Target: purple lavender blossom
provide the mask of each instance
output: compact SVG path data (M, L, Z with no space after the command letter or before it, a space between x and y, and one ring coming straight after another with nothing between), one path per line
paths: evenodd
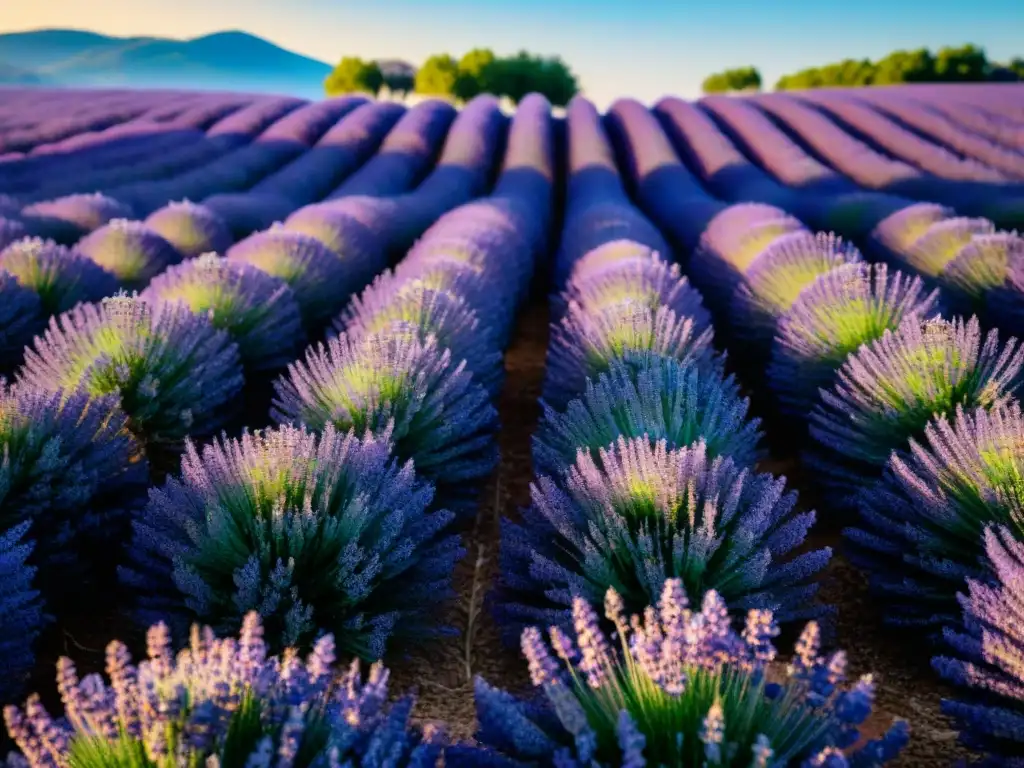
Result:
M29 289L22 286L14 276L0 268L0 371L10 370L21 363L25 346L30 343L33 337L45 327L45 320L38 295Z
M507 291L500 290L500 286L495 286L495 276L478 265L451 258L424 258L414 259L406 258L395 267L394 274L397 279L420 282L427 289L446 292L459 296L468 303L479 316L502 316L511 315L514 298L509 296Z
M628 301L656 312L663 305L680 317L689 317L700 330L711 326L711 317L703 305L701 296L681 273L679 266L669 264L648 251L648 258L633 258L606 263L603 258L599 265L589 261L586 269L575 270L562 297L563 306L570 302L575 302L588 312L601 312L620 303Z
M207 207L184 200L170 203L149 215L144 222L149 228L167 241L185 258L193 258L208 252L225 253L234 241L230 229L220 216Z
M181 261L183 256L166 240L142 222L116 219L95 230L76 245L75 250L88 258L116 277L122 286L130 290L145 288L149 281L168 267Z
M983 340L978 319L946 321L939 318L923 319L915 316L904 322L897 331L884 331L880 337L851 355L839 370L833 388L823 392L810 417L810 434L814 444L807 459L821 481L843 504L856 489L879 477L892 451L906 449L909 440L922 434L934 415L952 413L957 406L994 408L1010 400L1019 387L1023 361L1016 338L1001 344L994 329Z
M547 355L543 397L550 406L560 410L585 391L587 380L607 371L612 361L634 353L651 352L683 363L690 361L715 369L721 368L721 360L713 356L713 328L691 317L678 315L666 306L656 309L627 299L598 311L590 311L575 302L570 302L566 315L552 330Z
M129 207L115 199L97 192L88 194L73 194L51 200L34 203L23 208L22 213L33 231L51 230L54 237L72 241L98 228L115 219L132 217L133 213Z
M1024 295L1016 295L1011 299L1012 287L1007 286L1007 277L1016 264L1024 264L1024 238L1013 232L974 236L945 267L940 276L943 287L953 295L959 303L958 309L968 312L984 311L987 307L987 295L994 291L1004 290L1004 298L1024 305ZM1003 286L1009 287L1007 292Z
M1024 609L1021 602L1021 586L1024 581L1024 549L1019 530L1015 533L1003 527L992 526L985 531L984 544L987 555L987 568L995 577L994 582L969 580L967 595L959 595L966 631L945 630L945 638L957 658L941 656L932 659L933 668L951 683L967 688L967 700L942 700L942 711L958 723L962 744L989 754L988 764L1017 768L1024 764L1024 658L1021 650L1024 646Z
M954 624L957 619L956 595L967 579L984 579L983 533L990 524L1005 526L1024 541L1024 497L1019 479L1024 476L1024 417L1017 403L1007 406L966 411L958 406L954 422L939 416L925 427L921 442L911 439L908 452L892 454L882 484L860 495L861 526L846 531L853 558L871 574L871 588L892 605L891 620L898 624Z
M0 511L0 529L7 529L27 521L32 523L32 538L37 542L32 563L43 566L41 574L44 593L77 594L73 586L83 575L105 570L102 563L84 563L80 553L90 551L90 544L99 544L109 554L111 543L119 543L118 529L128 527L125 512L144 499L148 481L148 468L140 446L127 431L127 419L114 396L89 397L85 392L51 393L31 388L14 389L0 378L0 446L5 460L0 465L0 486L7 492Z
M860 728L872 712L874 679L867 674L851 687L844 687L846 658L842 651L819 656L820 634L817 624L809 623L798 641L796 657L777 682L769 682L769 672L777 655L772 640L779 634L771 611L749 610L742 633L731 629L726 604L715 590L705 593L700 609L689 605L682 581L670 578L659 591L660 599L637 616L626 617L621 596L612 588L605 595L605 618L615 627L617 644L600 630L598 613L582 598L573 599L574 632L568 635L552 627L550 648L535 626L523 631L521 648L531 667L539 701L520 700L478 678L475 688L478 723L477 746L448 748L445 764L451 767L543 765L570 766L811 766L882 765L896 758L910 738L907 722L897 721L881 739L870 741L844 758L843 752L860 740Z
M646 436L652 441L666 440L670 449L682 448L704 439L710 459L722 455L729 456L740 467L752 466L760 455L759 445L762 437L759 419L748 419L749 399L741 398L737 384L731 376L725 379L696 365L689 365L648 353L611 363L609 370L595 381L589 380L581 397L570 402L563 414L542 402L544 413L533 439L533 459L536 474L555 479L575 463L579 450L587 451L594 460L599 458L599 449L612 447L621 436L628 439Z
M15 276L22 285L36 293L40 298L42 310L47 317L60 314L80 303L97 301L118 291L118 281L114 276L90 259L74 250L40 238L26 238L10 245L0 253L0 268Z
M19 221L5 217L0 210L0 252L12 243L27 236L28 233L24 225Z
M152 451L178 451L186 435L200 436L213 433L229 417L230 407L244 384L238 348L227 333L213 328L208 319L193 314L182 305L151 305L134 296L120 295L96 304L83 304L51 321L47 330L26 352L26 361L17 378L18 385L51 392L83 389L92 397L116 393L129 420L129 429L144 445L152 461Z
M748 268L732 299L728 320L730 326L739 337L759 347L766 345L774 335L779 321L799 297L802 291L812 285L816 279L843 265L861 261L862 257L855 247L831 233L792 232L778 237L767 246Z
M543 476L531 488L532 505L523 513L522 524L503 520L501 557L502 577L497 612L514 637L526 622L539 621L565 626L574 595L596 600L614 585L630 610L638 610L657 597L667 579L681 578L694 596L715 588L732 600L734 609L764 608L776 611L782 620L821 615L824 609L812 601L818 587L810 579L827 564L832 552L827 548L793 556L815 520L815 512L795 512L796 494L785 492L785 479L740 468L729 457L710 458L704 441L671 450L665 440L620 437L613 446L599 449L597 459L583 450L559 482Z
M388 669L376 663L363 681L358 660L332 686L336 644L329 634L318 640L304 662L293 648L274 658L268 655L258 614L247 614L238 639L217 639L210 628L193 626L189 646L174 656L165 624L151 626L147 637L148 658L135 665L125 644L114 640L106 649L107 684L98 673L80 679L73 661L64 657L57 664L57 681L64 707L63 718L53 719L35 694L20 708L10 705L3 710L7 729L21 750L21 764L34 768L69 768L80 765L196 766L233 765L309 768L313 766L374 765L384 762L395 768L427 768L437 763L446 739L439 727L413 725L410 718L416 700L410 695L388 704Z
M901 262L923 275L929 277L939 277L948 266L975 237L994 234L994 227L988 219L974 218L950 218L937 222L929 227L925 233L903 252Z
M396 457L403 461L414 460L416 472L436 485L439 503L461 515L475 511L480 486L497 463L497 413L486 390L474 380L464 362L456 363L449 351L441 348L432 336L421 342L414 328L392 328L385 333L353 338L344 333L308 350L304 360L289 365L288 374L275 381L276 396L271 415L278 423L304 424L318 431L330 423L339 429L392 435Z
M26 538L32 522L27 520L7 530L0 528L0 700L7 701L19 693L35 662L34 645L44 623L43 607L34 584L37 568L26 563L34 548L34 542ZM0 482L0 503L6 490Z
M779 322L767 371L768 381L785 414L805 420L819 398L819 390L829 388L845 360L862 345L877 340L886 330L894 331L911 315L926 318L936 314L938 307L938 289L927 292L921 279L895 271L891 273L884 264L870 266L862 263L841 266L818 278L801 293Z
M436 634L438 605L451 596L451 573L462 552L457 537L444 532L454 515L449 511L428 512L433 489L416 478L411 462L400 467L391 457L388 434L360 439L326 425L321 434L288 426L231 440L219 439L200 450L190 441L181 465L181 479L171 478L162 489L151 491L149 506L136 516L130 566L122 570L122 578L138 591L142 621L158 616L199 619L222 627L235 626L245 613L254 609L264 618L275 646L311 643L318 629L333 632L343 648L369 660L380 658L391 638L407 640Z
M335 332L346 332L352 338L384 332L393 327L415 329L421 342L426 343L428 336L434 336L439 346L449 350L454 361L465 362L475 381L479 382L494 399L498 396L504 377L504 367L498 339L489 326L481 322L473 308L457 294L436 290L417 280L403 280L390 272L384 272L360 296L354 297L350 305L334 323Z
M956 217L955 210L933 203L918 203L901 208L880 221L871 232L868 239L870 251L878 258L885 258L898 264L911 247L926 233L933 224Z
M255 234L233 246L226 255L229 260L251 265L282 280L292 289L308 332L316 330L329 318L339 312L349 300L352 293L364 285L361 276L349 268L342 259L313 237L276 226Z
M172 267L152 281L141 297L149 303L183 303L193 312L208 317L214 327L227 332L238 345L243 365L248 372L277 370L298 357L305 338L299 307L293 292L282 280L244 262L229 260L210 253Z
M306 235L319 241L339 258L356 269L371 276L381 269L375 265L387 259L382 250L385 232L376 230L371 226L379 217L360 216L360 207L345 204L339 200L344 207L326 205L308 206L297 211L287 218L283 226L288 231ZM383 215L379 219L386 222L394 221L394 215Z

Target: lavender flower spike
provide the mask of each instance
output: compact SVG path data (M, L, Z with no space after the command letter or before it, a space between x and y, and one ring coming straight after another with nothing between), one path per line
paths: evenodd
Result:
M388 436L359 438L336 431L329 423L320 434L288 426L262 433L246 433L238 440L219 439L199 450L190 442L182 461L181 477L151 492L150 503L135 519L131 566L122 570L123 579L138 590L142 620L172 615L182 628L191 616L221 626L234 626L250 609L260 612L275 647L312 642L320 628L333 633L342 648L368 659L380 658L392 636L407 640L436 633L437 605L451 595L451 573L462 552L456 537L443 532L454 516L448 511L427 512L433 489L416 478L411 463L399 467L391 457Z
M749 400L740 397L738 385L731 376L725 379L694 364L685 364L650 353L645 353L612 362L607 372L588 382L581 397L569 403L563 414L542 402L544 414L532 441L535 473L556 479L575 462L579 450L586 450L596 459L600 448L610 448L620 437L631 438L646 436L652 441L665 440L672 450L704 440L710 457L729 456L740 467L753 466L760 454L758 446L762 438L759 419L747 419Z
M1024 416L1018 404L969 410L958 407L953 422L940 416L927 425L920 442L911 439L908 451L892 455L881 484L860 496L862 526L846 531L856 563L869 571L873 588L894 607L891 616L897 624L956 624L959 618L955 597L967 579L985 578L982 534L988 525L1006 526L1024 541L1024 490L1019 483L1024 474Z
M795 512L796 493L785 493L785 479L738 468L729 457L709 458L705 442L671 450L664 439L654 444L646 437L630 439L619 438L615 445L598 451L598 460L582 450L560 484L543 476L531 489L532 506L524 512L522 524L503 521L499 616L517 636L524 623L539 620L565 627L574 595L596 601L613 585L629 610L638 610L657 597L667 579L680 578L694 596L714 588L733 601L734 609L765 608L778 612L781 621L822 614L823 608L812 603L817 587L810 579L827 564L832 552L826 548L795 556L815 518L814 512Z
M192 312L207 316L214 327L228 332L238 345L243 365L247 371L263 371L280 369L297 357L305 337L298 304L292 290L281 280L243 262L231 261L210 253L171 268L154 279L143 293L141 298L152 303L184 303Z
M289 365L288 374L275 382L276 393L271 416L279 423L304 424L317 431L330 424L341 430L370 431L381 436L390 430L397 458L414 461L417 473L436 484L439 503L458 513L472 511L476 506L479 486L497 463L497 415L486 390L475 381L464 363L455 364L449 351L440 348L433 336L422 342L414 328L393 328L385 333L356 338L344 334L309 349L304 360Z
M158 623L148 631L149 658L135 665L126 646L115 640L106 649L107 683L98 673L80 679L73 661L63 657L58 663L58 684L64 705L64 717L53 719L33 694L22 708L7 706L3 714L8 730L22 752L17 763L32 768L70 768L82 765L169 766L235 765L304 768L380 764L384 754L393 768L427 768L437 763L446 738L435 726L415 727L410 719L415 700L410 695L388 704L388 671L378 663L371 666L365 682L355 661L333 687L334 640L329 634L320 639L304 662L293 648L276 657L268 656L259 617L254 613L245 616L238 639L217 639L210 628L193 627L190 645L175 656L167 639L167 627Z
M26 563L34 547L34 542L25 538L32 521L26 521L8 530L0 530L0 700L7 701L18 694L35 661L33 646L44 623L43 609L38 592L33 586L37 568ZM0 483L0 502L3 498L6 489Z
M849 356L863 345L879 338L886 330L894 331L911 316L926 318L937 313L939 289L928 292L922 280L896 271L890 272L885 264L871 265L857 263L841 266L820 277L803 291L779 322L767 372L769 383L783 410L787 415L805 419L817 401L820 390L831 387L838 370Z
M972 696L965 701L947 700L942 701L943 712L956 720L961 732L961 741L969 747L988 753L991 764L1014 768L1024 764L1024 612L1021 598L1024 575L1024 545L1017 534L1005 528L993 526L985 531L984 540L989 570L994 577L994 583L971 580L967 595L959 595L966 632L946 630L945 638L958 658L940 656L931 660L935 670L950 682L968 689Z
M656 309L631 301L625 301L598 311L590 311L575 302L570 302L566 316L553 329L548 348L543 397L554 408L563 409L569 402L584 392L587 380L607 370L613 360L622 359L631 354L650 352L682 362L692 361L710 368L721 368L721 360L714 357L712 345L713 330L690 317L678 315L666 306Z
M51 392L83 389L93 397L116 393L129 419L129 429L150 449L178 450L186 435L212 434L228 416L229 406L241 390L243 380L238 348L226 333L215 329L207 319L194 315L184 306L151 305L134 296L120 295L96 304L83 304L51 321L48 329L26 352L26 361L17 378L18 385Z
M597 612L581 597L573 601L574 638L552 627L550 651L539 629L530 626L522 635L522 651L535 671L536 701L518 699L477 679L475 691L478 724L477 746L453 746L445 752L448 768L542 765L571 766L719 766L880 766L896 758L910 739L907 723L899 720L880 738L849 749L860 741L860 728L871 713L875 690L871 674L846 687L844 652L818 655L818 625L809 624L801 637L795 662L769 683L768 669L776 655L773 640L778 631L771 611L749 610L742 633L731 629L726 605L716 591L707 591L699 607L690 605L680 579L666 581L657 601L630 619L622 613L620 596L611 588L605 596L606 618L615 626L615 642L603 634Z
M950 321L912 317L895 332L885 331L882 336L848 358L839 371L833 388L822 392L821 401L811 414L810 434L815 444L807 460L833 492L846 495L879 476L893 450L905 449L909 439L921 434L935 414L951 413L957 406L993 408L1008 401L1018 391L1024 356L1020 355L1016 338L1001 345L996 331L992 331L983 339L977 318Z
M166 240L142 222L122 219L115 219L77 242L76 250L115 276L123 287L130 290L144 288L151 279L168 267L181 261L183 256Z
M42 310L47 317L60 314L83 302L98 301L117 292L119 283L114 276L90 259L76 251L39 238L26 238L10 245L0 253L0 268L15 276L21 285L32 290L39 296Z

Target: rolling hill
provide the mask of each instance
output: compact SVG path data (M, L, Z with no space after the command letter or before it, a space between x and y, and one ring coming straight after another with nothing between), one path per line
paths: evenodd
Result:
M28 32L0 34L0 85L155 88L182 88L283 93L310 98L322 96L322 81L332 68L329 64L284 49L266 40L241 31L227 31L187 40L153 37L118 38L79 30L48 29Z

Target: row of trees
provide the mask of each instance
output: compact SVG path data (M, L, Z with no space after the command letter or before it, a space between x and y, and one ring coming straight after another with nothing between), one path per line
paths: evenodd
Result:
M516 103L531 91L543 94L553 105L564 106L579 90L577 78L560 58L536 56L523 51L509 57L498 57L489 49L473 49L458 59L446 54L433 55L412 75L396 67L384 68L377 62L351 57L344 57L324 81L325 92L330 96L353 92L379 94L384 87L393 93L405 94L411 91L422 95L446 97L462 103L484 92L507 98Z
M1024 59L1016 58L1007 64L990 63L983 48L969 44L957 47L945 47L934 53L924 48L912 51L898 50L877 61L866 59L848 59L818 67L809 68L781 77L775 85L775 90L884 85L907 83L962 83L1024 80ZM705 94L756 89L761 87L761 75L754 66L728 70L710 76L702 83Z

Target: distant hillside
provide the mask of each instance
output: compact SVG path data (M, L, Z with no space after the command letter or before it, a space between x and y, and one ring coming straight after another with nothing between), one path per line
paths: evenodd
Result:
M117 38L84 31L51 29L19 33L0 34L0 85L27 85L156 88L184 88L282 93L311 98L322 96L322 81L332 69L328 64L281 48L266 40L240 31L226 31L188 40L149 37Z

